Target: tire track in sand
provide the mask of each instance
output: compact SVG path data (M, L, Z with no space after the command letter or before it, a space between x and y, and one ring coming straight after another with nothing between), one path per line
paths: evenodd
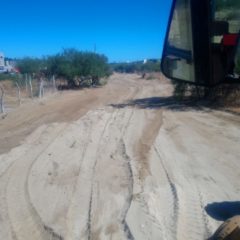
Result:
M93 186L93 182L94 170L98 156L99 146L105 131L107 127L110 123L113 118L115 113L107 113L101 109L100 110L88 113L88 118L90 118L92 122L92 131L88 140L89 144L84 152L84 156L82 156L82 161L78 179L76 183L76 188L72 198L71 204L70 204L66 220L67 224L67 232L65 238L70 240L77 239L91 239L92 226L91 219Z
M164 201L168 201L172 203L172 207L173 215L171 216L172 220L171 218L172 224L171 222L169 226L165 226L167 227L169 231L168 232L169 236L168 234L169 239L177 239L177 231L179 215L179 199L177 189L175 185L171 179L166 167L162 159L161 155L158 150L155 144L154 146L154 150L162 166L162 168L164 171L171 193L171 198L173 199L168 199ZM165 205L168 206L168 204Z
M129 240L133 240L135 239L128 225L126 220L127 214L130 208L133 197L133 186L134 182L133 177L133 171L131 165L131 160L127 153L126 148L126 146L123 140L124 139L121 139L119 148L121 152L121 154L125 160L126 161L129 173L129 181L130 181L128 189L129 193L129 196L124 207L122 211L122 221L123 229L127 239Z
M127 135L126 141L129 141L128 138L131 139L132 151L128 148L130 152L130 156L132 156L132 160L130 162L133 174L133 195L130 207L127 213L127 222L133 234L134 238L139 239L156 239L157 236L161 238L162 227L160 223L154 215L149 210L148 202L150 197L149 193L149 189L147 184L149 181L149 177L152 181L151 174L151 165L150 161L151 153L153 146L162 124L162 111L156 110L142 110L136 109L133 122L138 119L145 119L138 125L129 127L128 132L131 132L131 135ZM136 221L133 219L137 217ZM133 139L132 136L136 136Z
M12 150L7 154L1 155L0 158L1 165L0 168L0 177L1 179L0 184L1 182L0 189L0 200L1 198L0 207L0 218L2 222L1 223L2 230L6 231L1 233L0 239L8 239L10 235L14 240L18 239L17 238L13 230L11 224L8 213L7 197L6 194L7 188L7 184L9 180L10 174L9 175L9 170L16 162L17 161L21 160L30 149L36 145L41 137L44 133L48 126L44 125L36 130L34 134L30 135L26 140L26 142L24 146L24 151L20 151L18 147Z
M115 125L117 113L121 111L119 109L112 111L106 111L106 106L100 110L100 114L97 112L98 115L101 115L101 122L93 123L92 130L92 135L89 140L89 143L83 157L79 176L77 182L75 192L70 205L67 216L67 228L66 239L94 239L94 234L92 228L92 210L94 190L94 180L95 170L97 163L101 143L106 130L110 125ZM139 90L134 88L134 91L126 94L128 95L123 98L132 98L136 95ZM96 114L95 110L90 115ZM81 202L81 206L79 206L79 202ZM100 132L99 129L104 129ZM95 138L92 140L90 139Z
M128 226L125 220L126 215L130 205L132 197L132 172L129 163L130 160L125 150L125 146L122 137L125 131L125 126L129 123L132 116L132 110L126 112L122 110L116 110L111 120L108 125L107 125L98 148L97 153L98 159L97 159L92 180L92 187L89 214L89 223L91 223L91 230L90 228L88 239L134 239ZM116 198L119 193L122 197L120 199ZM105 172L107 166L109 170Z
M92 237L92 222L91 218L92 214L92 206L93 198L94 180L94 176L95 174L98 157L96 157L93 168L92 173L91 190L88 212L88 221L87 219L88 227L88 240L94 239ZM102 140L104 135L107 128L110 123L111 119L113 121L115 121L115 119L114 115L117 115L118 109L111 114L110 118L109 118L104 126L103 130L100 137L98 141L96 155L98 156L100 152L100 144Z
M123 128L122 135L121 139L119 143L119 148L121 152L120 153L123 157L124 158L128 168L129 174L129 178L130 182L128 192L129 190L129 199L127 199L125 206L122 211L122 223L124 232L126 237L130 240L134 240L135 239L133 235L129 226L128 225L127 220L126 220L129 209L130 209L133 197L133 192L134 180L133 171L131 163L131 159L129 155L127 153L126 144L125 146L124 138L130 123L132 119L134 114L134 110L132 110L130 115L125 126Z
M27 180L32 166L39 157L66 128L66 124L60 124L54 126L52 125L48 127L49 131L46 131L46 134L43 134L41 141L42 141L42 146L40 149L37 145L31 149L31 151L27 152L23 159L19 160L9 168L9 179L7 185L6 193L6 197L8 208L8 214L13 234L17 240L45 240L50 239L59 240L64 239L57 234L51 229L49 227L45 226L30 200L28 190L28 184ZM54 136L48 139L48 137L46 137L50 135Z
M123 137L129 125L133 115L134 110L130 110L130 114L126 114L126 111L119 109L115 110L111 109L113 110L111 117L105 126L98 144L97 153L97 157L102 153L102 149L104 149L104 144L108 144L109 139L108 138L108 132L112 126L119 128L118 130L120 131L113 141L115 142L117 150L116 151L123 159L125 163L127 163L127 175L129 175L128 180L131 182L128 185L128 191L129 199L127 199L125 205L121 211L121 224L125 235L127 239L133 240L134 238L127 224L126 220L126 216L131 204L132 197L133 181L133 174L130 163L130 159L126 152L126 148L123 139ZM88 240L95 239L97 238L95 232L99 231L92 232L92 218L94 215L93 205L96 200L93 196L95 195L94 190L96 191L94 187L96 182L95 177L96 167L98 163L98 158L97 158L94 165L92 177L90 202L89 206L88 225L89 232L88 236ZM134 88L134 91L127 95L126 99L132 99L140 92L142 88L141 86L137 86L137 88ZM125 118L125 114L127 116L127 120L122 120ZM119 124L116 123L120 120L118 119L122 119ZM112 224L108 230L113 226ZM103 147L99 144L102 143Z
M186 239L199 240L206 239L209 234L209 228L206 215L204 211L204 206L202 194L199 190L199 184L191 174L186 175L186 163L190 173L194 173L195 169L192 169L191 161L194 161L194 156L184 148L184 144L180 150L188 155L189 162L185 161L181 154L177 155L166 155L165 148L172 149L176 149L172 145L172 141L179 143L185 143L183 139L172 135L164 136L164 130L161 137L165 139L165 143L161 145L161 141L155 146L155 150L161 163L167 177L172 194L171 193L173 201L168 201L174 203L169 206L173 209L173 217L169 214L166 216L167 222L163 224L167 227L172 218L171 228L168 231L169 239L173 231L175 235L170 239ZM178 119L172 118L174 119L168 119L167 123L164 127L165 129L171 127L177 123L178 123Z

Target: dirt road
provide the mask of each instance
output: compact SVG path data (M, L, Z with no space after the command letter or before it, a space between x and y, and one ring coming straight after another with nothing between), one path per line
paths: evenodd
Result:
M227 113L205 109L194 108L177 104L171 97L172 86L165 80L142 80L136 75L114 75L104 88L64 92L41 102L35 102L24 105L0 121L0 144L1 148L0 165L0 239L9 240L60 240L89 239L93 240L108 239L133 239L198 240L207 239L225 219L240 212L240 182L239 160L240 156L240 117Z

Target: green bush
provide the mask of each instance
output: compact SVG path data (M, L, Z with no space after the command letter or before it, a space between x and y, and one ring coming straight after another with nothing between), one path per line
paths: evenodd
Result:
M17 74L13 74L1 73L0 76L0 81L10 80L13 81L18 80L19 76Z
M235 66L236 72L236 73L240 75L240 58L238 58L236 62L236 68Z
M145 72L159 72L160 70L160 61L149 61L145 63L141 62L122 63L113 63L110 65L113 71L123 73L128 73Z
M223 10L231 8L236 8L237 10L240 6L240 1L238 0L217 0L216 2L215 0L216 9L219 10Z
M2 73L0 75L0 81L9 80L13 77L8 74Z
M17 62L17 67L20 71L21 73L26 74L36 74L43 70L45 64L43 59L34 58L26 57L27 58L19 59Z
M76 78L81 82L82 77L86 83L86 80L83 78L90 77L92 80L92 84L99 85L99 79L103 77L107 77L111 74L108 63L108 58L103 55L98 54L90 52L82 52L75 49L65 49L62 53L52 56L47 59L47 70L49 74L53 74L66 79L70 85L76 86ZM81 85L85 85L85 83L82 83Z
M36 77L43 76L49 78L54 75L57 77L60 77L66 79L69 87L79 87L93 85L99 85L101 78L110 76L111 72L108 64L108 60L106 56L90 52L85 52L79 51L75 49L64 49L62 52L55 55L46 57L41 59L33 58L25 58L18 60L17 66L22 74L29 74ZM91 81L86 82L86 78L89 78L90 77Z

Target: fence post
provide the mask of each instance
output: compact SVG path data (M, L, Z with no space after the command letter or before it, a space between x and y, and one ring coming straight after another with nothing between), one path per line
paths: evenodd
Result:
M40 77L39 88L39 98L42 98L44 94L43 83L43 79L44 78Z
M29 81L30 91L30 95L33 100L33 93L32 82L32 78L30 74L29 76Z
M26 93L28 92L28 74L26 72L25 77L25 81Z
M15 83L17 87L17 92L19 104L20 107L21 104L21 92L19 84L18 85L17 80Z
M0 85L1 93L0 101L0 105L1 113L5 113L4 100L4 96L5 94L4 89L2 85Z
M56 84L55 75L52 76L53 88L54 93L56 90Z

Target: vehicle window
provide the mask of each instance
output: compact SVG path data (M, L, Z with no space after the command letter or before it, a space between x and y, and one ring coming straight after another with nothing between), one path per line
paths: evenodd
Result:
M192 49L192 41L190 37L192 33L191 28L190 4L188 0L178 0L176 3L175 11L174 12L173 19L170 30L168 42L170 46L185 50L187 50L191 51Z
M190 0L177 0L173 15L173 19L171 23L169 34L167 42L166 54L166 58L163 65L164 65L166 73L170 77L188 81L195 81L193 59L193 53L192 30L191 19L190 4Z
M219 73L224 76L232 76L234 77L237 72L238 64L238 60L237 56L234 62L234 57L236 53L236 49L238 37L238 35L240 28L240 1L232 0L227 1L221 0L216 0L213 10L213 26L212 35L213 51L216 56L216 49L220 49L218 51L221 56L219 59L218 63L214 65L216 78L220 78L217 73Z
M228 23L228 33L237 33L239 32L240 20L240 1L238 0L231 0L227 1L221 0L216 0L215 3L215 8L214 17L215 21L224 21Z

